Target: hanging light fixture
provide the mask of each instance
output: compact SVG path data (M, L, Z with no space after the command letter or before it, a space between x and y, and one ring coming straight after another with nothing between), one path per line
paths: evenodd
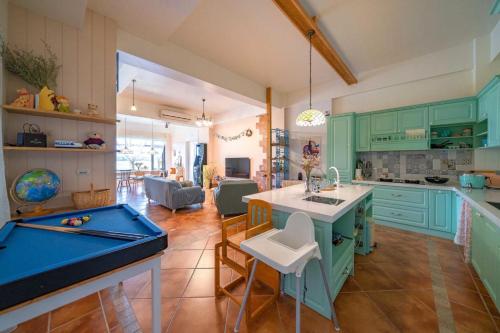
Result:
M133 151L128 147L127 140L128 142L127 135L127 118L126 116L124 120L125 132L125 145L123 149L121 151L122 154L133 154Z
M197 118L196 123L197 126L200 127L211 127L213 123L211 119L205 116L204 108L206 99L204 98L202 99L203 105L203 109L202 116Z
M152 155L155 155L156 153L155 149L154 148L154 122L155 121L151 120L151 148L149 153Z
M301 127L310 126L316 126L323 125L326 121L324 113L319 110L312 108L312 37L315 33L314 30L309 30L307 34L309 39L309 101L309 109L301 112L296 119L296 125Z
M137 109L135 103L135 84L136 80L134 79L132 80L133 96L132 105L130 109L130 110L134 112L138 110Z

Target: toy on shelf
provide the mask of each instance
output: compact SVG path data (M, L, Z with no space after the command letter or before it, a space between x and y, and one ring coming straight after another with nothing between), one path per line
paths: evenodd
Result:
M88 106L87 114L91 116L96 116L100 113L96 110L98 109L98 105L89 103Z
M54 91L46 87L43 87L40 91L38 97L38 109L49 111L54 111L54 106L53 99L55 96Z
M58 139L54 140L54 147L59 148L82 148L83 146L81 143L70 140L69 140Z
M89 221L90 221L91 217L90 215L83 215L85 216L66 218L62 219L61 222L62 225L74 226L76 227L80 226L85 223Z
M106 147L105 141L101 139L101 135L97 132L90 132L88 136L88 139L83 142L87 148L94 149L105 149Z
M63 96L56 96L53 100L55 107L56 110L60 112L64 112L69 113L70 111L70 106L69 99Z
M34 95L30 94L26 88L22 88L17 90L17 98L9 105L16 107L34 108Z

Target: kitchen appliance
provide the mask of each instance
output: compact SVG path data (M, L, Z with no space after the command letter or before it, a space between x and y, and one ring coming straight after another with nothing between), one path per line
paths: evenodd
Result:
M485 187L489 188L490 189L500 189L500 171L490 170L474 170L474 173L484 175L486 178L486 182Z
M425 180L431 183L439 184L443 184L447 182L448 182L449 178L442 177L436 176L432 176L434 177L425 177Z
M486 177L484 175L472 174L464 174L459 177L459 179L461 187L468 188L482 189L485 185L485 181Z
M493 206L499 210L500 210L500 202L491 202L487 201L487 203Z
M193 168L193 174L194 184L199 186L203 186L203 165L207 165L207 145L203 143L198 143L195 148L195 152Z

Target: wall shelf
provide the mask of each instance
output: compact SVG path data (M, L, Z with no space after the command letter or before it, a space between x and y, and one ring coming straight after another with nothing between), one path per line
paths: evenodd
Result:
M470 139L474 137L472 136L456 136L454 137L437 137L431 138L431 140L435 140L448 139Z
M29 147L9 146L4 146L3 148L4 152L12 151L27 152L74 152L81 153L79 152L88 153L108 153L117 152L111 150L103 149L99 149L77 148L68 148L46 147Z
M2 105L2 107L6 112L10 113L27 115L44 117L64 119L73 120L84 121L97 123L112 124L116 124L118 120L116 119L99 117L80 114L69 113L54 111L49 111L34 109L32 108L16 107L8 105Z
M474 136L486 136L488 133L488 131L484 131L484 132L479 133Z

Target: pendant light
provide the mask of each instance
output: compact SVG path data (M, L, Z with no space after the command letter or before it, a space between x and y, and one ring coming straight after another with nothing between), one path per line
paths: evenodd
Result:
M127 140L128 142L127 135L127 118L126 116L124 120L125 132L125 145L123 149L121 151L122 154L133 154L133 151L128 147Z
M312 38L314 34L314 30L309 30L307 33L309 40L309 109L301 112L296 119L296 125L301 127L312 126L316 126L323 125L326 121L324 113L319 110L312 108Z
M152 155L155 155L156 153L155 149L154 148L154 122L155 121L151 120L151 148L149 153Z
M202 116L197 118L196 123L197 126L200 127L211 127L213 123L211 119L205 116L205 111L204 113L205 107L204 109L206 99L204 98L202 99L203 107L202 105L203 110L202 112Z
M136 112L137 110L135 103L135 84L136 80L134 79L132 80L133 96L132 105L130 109L132 112Z

